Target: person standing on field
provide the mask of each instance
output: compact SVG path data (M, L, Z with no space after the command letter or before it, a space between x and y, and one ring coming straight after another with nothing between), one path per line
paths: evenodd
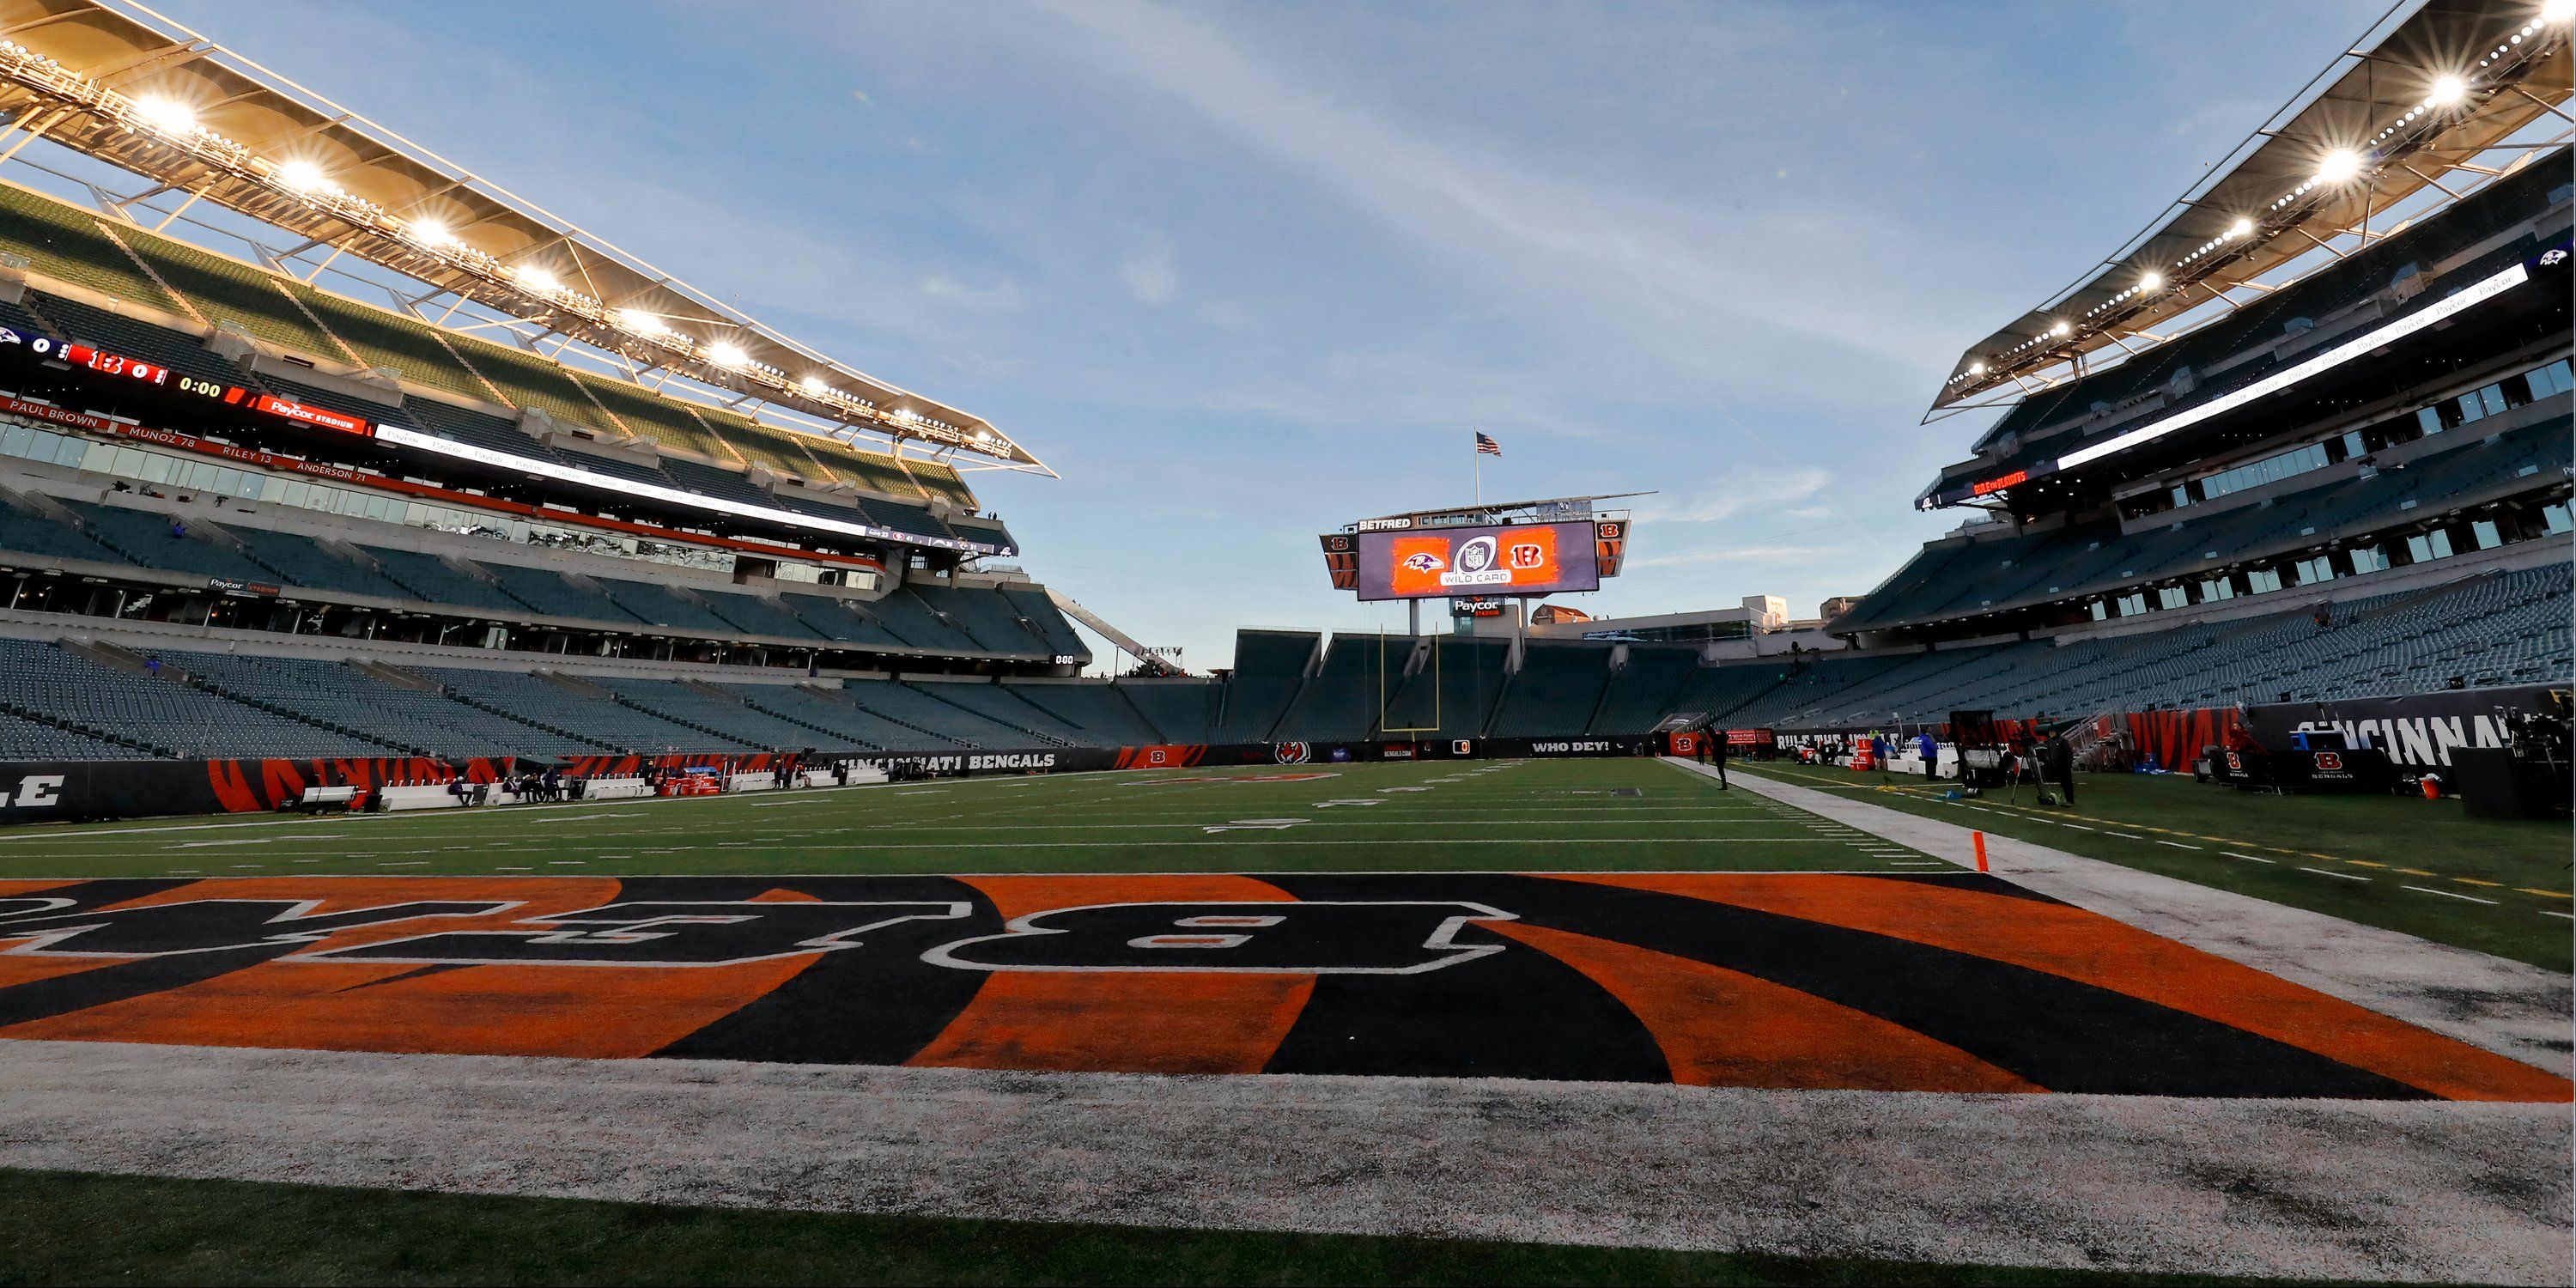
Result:
M2073 750L2063 735L2048 739L2042 748L2039 757L2045 778L2061 787L2065 804L2072 806L2075 800L2075 790L2073 782Z
M1917 735L1916 748L1922 761L1927 782L1937 781L1938 753L1938 741L1928 728Z
M1713 732L1704 744L1706 760L1713 768L1722 790L1730 790L1726 775L1726 766L1730 751L1729 746L1722 733Z

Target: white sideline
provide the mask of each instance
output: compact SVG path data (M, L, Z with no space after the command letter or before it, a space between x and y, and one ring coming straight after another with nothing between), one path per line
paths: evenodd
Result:
M2570 977L2530 965L1989 833L1986 840L1995 874L2023 887L2567 1077L2571 1067L2571 1005L2576 1005ZM1903 844L1964 867L1973 867L1971 829L1745 772L1731 775L1732 785ZM1692 773L1709 773L1678 757L1665 762Z

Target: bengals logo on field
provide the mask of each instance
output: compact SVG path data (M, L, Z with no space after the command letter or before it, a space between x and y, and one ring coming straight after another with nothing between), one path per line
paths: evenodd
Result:
M1307 763L1311 757L1311 749L1308 743L1301 741L1280 742L1274 746L1274 758L1277 763L1283 765L1295 765Z

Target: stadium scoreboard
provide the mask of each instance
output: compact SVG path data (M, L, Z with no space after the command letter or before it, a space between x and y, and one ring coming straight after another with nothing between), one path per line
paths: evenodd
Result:
M1360 601L1441 599L1485 601L1597 590L1604 578L1619 574L1629 527L1624 513L1597 514L1589 497L1405 514L1362 520L1320 538L1334 588L1354 591Z

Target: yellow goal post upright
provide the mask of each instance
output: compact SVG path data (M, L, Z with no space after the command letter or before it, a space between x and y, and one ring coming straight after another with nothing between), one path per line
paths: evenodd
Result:
M1430 639L1430 661L1427 668L1432 672L1431 680L1434 699L1431 725L1423 727L1397 727L1386 723L1391 703L1386 664L1385 633L1382 627L1376 634L1376 673L1379 703L1378 714L1379 731L1383 734L1413 734L1436 733L1441 729L1441 703L1444 696L1440 680L1441 652L1436 639ZM1412 650L1423 646L1426 637L1415 635L1409 637L1408 658Z

